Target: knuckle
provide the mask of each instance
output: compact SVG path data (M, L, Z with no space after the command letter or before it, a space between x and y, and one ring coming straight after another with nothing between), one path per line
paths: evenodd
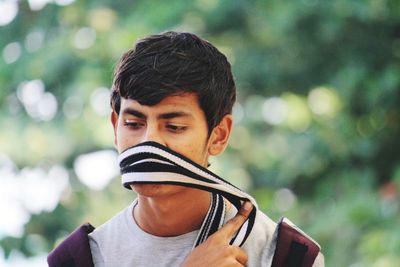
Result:
M234 225L239 224L241 221L241 217L237 215L238 216L236 216L230 220L230 223Z
M248 259L248 256L245 252L243 255L244 263L247 263Z
M229 254L232 255L236 256L236 255L240 253L241 250L237 247L232 245L229 245L228 248Z
M224 256L228 258L233 257L231 256L235 254L234 251L233 247L229 245L228 245L226 246L225 246L223 250L224 254Z
M236 226L237 225L241 225L245 220L247 218L242 215L239 214L232 219L232 223Z
M208 237L204 243L213 243L217 241L218 239L219 241L219 235L217 231L216 233L215 233Z

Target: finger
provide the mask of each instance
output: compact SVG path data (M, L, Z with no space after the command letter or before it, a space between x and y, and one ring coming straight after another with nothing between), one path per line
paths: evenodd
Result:
M248 260L248 256L244 250L239 248L240 247L235 247L236 251L236 259L239 263L243 265L243 266L246 265L246 264Z
M226 239L228 242L232 238L235 233L239 230L242 225L247 219L250 213L253 208L253 206L250 201L246 201L241 207L238 213L231 219L218 231L215 233L218 234L223 235Z

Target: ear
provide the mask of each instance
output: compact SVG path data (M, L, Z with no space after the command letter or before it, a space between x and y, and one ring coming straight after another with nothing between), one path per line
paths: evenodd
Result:
M114 133L114 143L116 147L118 146L117 141L117 132L118 122L118 118L119 116L117 112L113 110L110 117L111 117L111 122L113 127Z
M211 134L210 136L208 150L209 154L213 156L220 154L224 151L228 143L229 138L231 133L233 121L232 116L231 114L226 114L223 118L219 124L213 129Z

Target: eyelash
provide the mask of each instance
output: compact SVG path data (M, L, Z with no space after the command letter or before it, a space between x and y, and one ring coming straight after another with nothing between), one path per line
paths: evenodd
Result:
M180 133L186 130L188 128L185 126L181 126L170 124L169 124L165 127L167 128L171 131L175 133Z
M143 125L144 124L142 124L138 122L133 122L125 121L124 124L124 126L126 126L133 129L136 129Z
M176 133L180 133L186 130L187 128L187 126L183 126L172 124L167 124L166 127L170 132ZM124 125L131 129L136 130L140 128L140 127L144 125L143 123L137 122L132 122L126 121L125 120Z

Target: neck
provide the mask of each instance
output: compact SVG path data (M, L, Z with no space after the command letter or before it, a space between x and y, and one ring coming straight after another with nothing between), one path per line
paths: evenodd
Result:
M152 235L164 237L181 235L198 229L200 228L207 213L210 206L210 192L186 187L175 194L158 196L147 196L138 194L138 203L133 212L133 216L136 222L142 230Z

